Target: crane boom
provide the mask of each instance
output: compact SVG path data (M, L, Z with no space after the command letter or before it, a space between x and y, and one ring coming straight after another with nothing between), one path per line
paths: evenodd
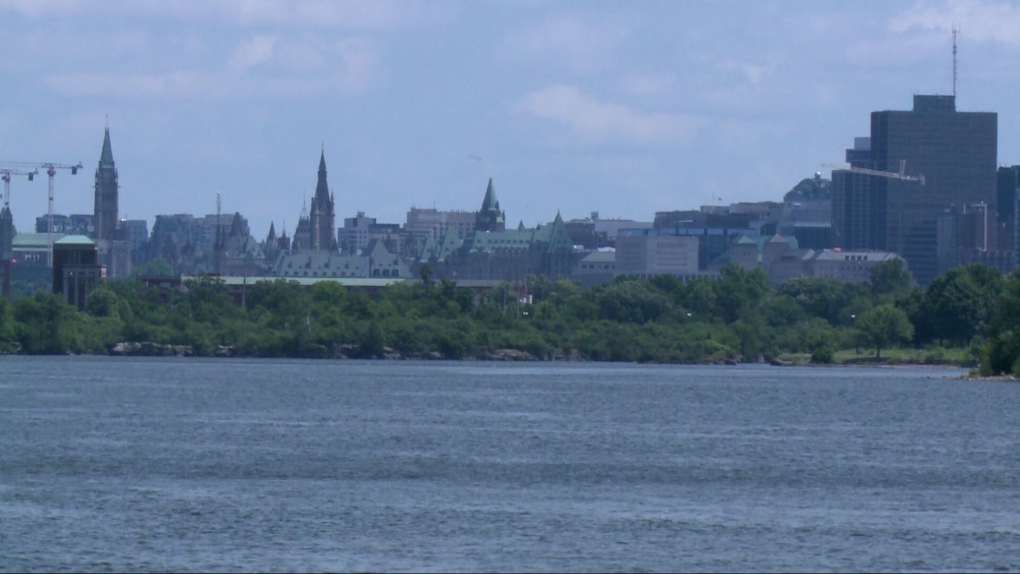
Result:
M826 167L836 170L850 171L849 172L901 180L906 181L918 181L923 187L925 184L925 177L922 173L916 176L905 175L905 162L901 160L901 168L899 172L892 172L849 166L843 166L834 164L824 163L822 167Z
M4 185L4 207L9 207L10 195L10 183L12 175L27 175L29 181L33 181L34 176L38 174L38 170L26 171L15 169L6 169L0 169L0 172Z

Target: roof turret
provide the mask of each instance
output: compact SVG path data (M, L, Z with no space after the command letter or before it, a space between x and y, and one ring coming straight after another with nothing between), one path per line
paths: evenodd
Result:
M505 229L505 216L504 212L500 210L500 206L494 190L493 179L489 178L488 184L481 208L477 214L476 219L476 229L480 231L501 231Z

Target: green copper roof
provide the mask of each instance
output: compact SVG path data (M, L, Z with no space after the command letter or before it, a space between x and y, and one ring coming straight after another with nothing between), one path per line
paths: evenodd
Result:
M492 178L489 178L487 188L481 209L483 211L499 211L499 203L495 193Z
M499 203L495 193L492 178L489 178L487 188L481 209L478 212L476 216L476 229L483 231L496 231L503 230L505 225L505 218L504 214L500 209Z
M54 245L95 245L94 241L86 236L82 235L66 235L55 241L54 240Z

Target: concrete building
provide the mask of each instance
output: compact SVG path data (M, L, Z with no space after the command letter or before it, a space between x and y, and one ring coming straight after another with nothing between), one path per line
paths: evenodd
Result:
M613 280L617 274L616 261L616 252L612 249L600 249L589 253L580 259L571 277L585 287L590 287Z
M624 230L618 236L616 242L616 265L617 275L636 275L642 277L652 277L657 275L692 276L698 273L699 236L660 235L651 230Z
M379 240L385 243L395 253L402 254L407 234L398 224L377 223L376 218L366 217L364 212L358 211L355 218L345 218L343 227L337 229L337 243L341 252L352 254L357 254L365 250L373 240Z
M412 208L408 211L404 228L410 239L419 249L427 240L438 241L452 231L462 238L474 233L478 211L439 211L434 208Z
M901 259L894 253L869 250L849 250L840 248L819 250L798 248L795 241L777 234L759 244L749 238L742 238L732 245L730 260L746 270L761 268L769 279L770 284L777 285L799 276L809 276L848 282L869 282L871 267L892 259Z

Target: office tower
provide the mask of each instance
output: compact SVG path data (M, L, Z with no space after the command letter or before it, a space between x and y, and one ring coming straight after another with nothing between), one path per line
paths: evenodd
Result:
M894 251L905 259L915 279L926 285L944 268L939 264L938 217L955 206L982 206L994 210L996 203L997 116L994 112L957 112L954 96L915 95L913 109L909 111L876 111L871 114L871 134L868 142L861 141L847 156L852 168L834 172L834 219L844 247Z

